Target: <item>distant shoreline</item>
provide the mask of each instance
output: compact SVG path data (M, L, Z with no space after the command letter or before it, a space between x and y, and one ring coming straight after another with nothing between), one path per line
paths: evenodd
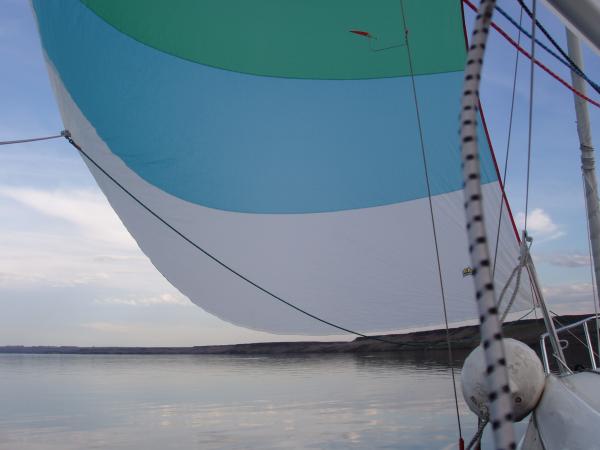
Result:
M80 355L275 355L298 354L360 354L378 352L395 352L441 350L446 350L446 329L438 329L400 334L376 336L394 343L384 342L372 339L359 337L352 341L346 342L301 341L297 342L274 342L184 347L88 347L66 346L0 346L0 354L51 354ZM504 335L524 342L536 350L540 336L546 331L542 319L529 319L504 324ZM479 327L474 325L454 328L450 329L450 336L453 349L471 350L479 344ZM568 315L557 317L561 324L569 324L590 316L591 315Z

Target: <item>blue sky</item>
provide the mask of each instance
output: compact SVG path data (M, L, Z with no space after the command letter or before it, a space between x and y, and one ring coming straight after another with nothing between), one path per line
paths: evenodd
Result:
M78 155L62 139L40 143L3 147L0 158L0 344L103 345L194 345L289 339L297 339L250 331L227 324L203 312L170 286L142 254L110 208ZM572 95L547 74L536 70L534 130L530 198L530 231L535 237L533 250L544 289L553 307L562 312L589 310L593 307L578 146ZM30 6L27 0L0 0L0 57L3 63L0 79L0 140L54 134L63 128L49 83ZM484 109L498 161L503 166L506 147L514 51L497 33L492 32L482 89ZM513 211L521 217L524 208L529 62L521 57L507 188ZM543 8L539 18L565 48L564 30L556 18ZM585 47L586 72L592 76L600 73L600 57ZM569 82L569 72L541 50L537 50L539 58ZM593 105L590 109L593 129L598 143L600 113ZM499 3L517 19L516 1L506 0ZM517 31L497 14L496 21L516 39ZM473 15L467 12L467 22L472 21Z

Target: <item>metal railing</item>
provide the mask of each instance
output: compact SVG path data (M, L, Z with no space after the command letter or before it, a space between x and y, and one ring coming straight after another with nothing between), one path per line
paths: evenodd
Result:
M587 348L591 364L593 370L597 370L597 365L594 352L592 345L588 323L589 322L598 320L597 316L590 316L590 317L568 325L566 325L556 329L557 334L576 328L581 327L583 328L585 337L585 345ZM546 345L546 340L549 336L548 331L540 336L540 346L545 374L550 374L550 369ZM568 372L572 372L568 367L567 363L555 355L553 354L558 363L564 367Z

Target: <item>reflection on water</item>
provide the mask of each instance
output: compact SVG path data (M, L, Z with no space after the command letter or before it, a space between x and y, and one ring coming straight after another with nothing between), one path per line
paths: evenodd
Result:
M0 449L139 449L433 449L456 448L457 434L450 373L445 353L428 352L402 355L266 356L206 356L0 355ZM476 421L460 398L463 433L467 442L474 432ZM463 355L459 355L456 365L461 367Z

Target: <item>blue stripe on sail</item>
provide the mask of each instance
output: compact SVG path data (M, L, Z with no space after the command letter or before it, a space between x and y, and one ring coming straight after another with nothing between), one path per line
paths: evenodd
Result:
M111 27L78 2L33 0L45 49L74 100L112 151L146 181L179 198L212 208L249 213L304 213L334 211L385 205L427 197L427 191L410 78L333 81L260 77L221 70L182 60L142 45ZM416 77L432 195L437 195L461 189L457 123L462 74L456 72ZM482 150L483 183L495 181L496 176L489 149Z

